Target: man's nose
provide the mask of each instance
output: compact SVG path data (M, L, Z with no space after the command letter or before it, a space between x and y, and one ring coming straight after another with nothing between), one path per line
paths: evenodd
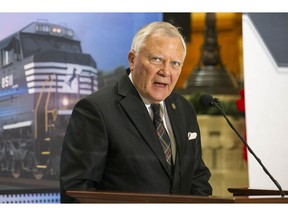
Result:
M160 75L164 76L167 77L165 76L170 76L171 74L171 66L169 62L164 62L161 67L160 72L159 70L160 74Z

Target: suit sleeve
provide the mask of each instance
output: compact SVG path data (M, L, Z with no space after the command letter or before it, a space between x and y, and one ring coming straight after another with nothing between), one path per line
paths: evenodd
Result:
M70 189L89 190L95 190L101 180L105 164L105 161L108 149L108 142L107 135L103 119L100 111L95 104L93 104L86 99L81 99L75 106L71 115L64 139L61 153L60 176L61 202L75 202L71 197L65 195L65 191Z

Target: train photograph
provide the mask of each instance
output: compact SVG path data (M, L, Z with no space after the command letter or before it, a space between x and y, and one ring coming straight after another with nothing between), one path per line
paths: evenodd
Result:
M77 27L86 25L88 30L85 32L78 28L78 31L65 24L56 21L52 22L45 19L34 19L41 14L15 14L0 14L1 20L5 16L15 17L13 22L17 23L16 17L28 17L26 24L22 21L19 28L11 31L4 36L0 35L0 77L1 81L0 92L0 181L1 185L0 190L30 188L58 188L58 183L61 147L66 128L75 103L80 99L116 81L127 66L127 56L121 53L127 53L131 39L127 35L126 27L115 27L115 20L124 22L134 16L136 25L141 27L144 17L146 22L152 19L159 18L159 14L150 15L138 14L140 22L137 22L137 14L85 14L81 20L78 14L68 14L71 23L75 21L76 15L81 22ZM115 34L110 35L109 28L122 32L126 32L122 37L118 36L116 42L126 40L125 44L121 43L115 46L103 35L107 34L116 38ZM66 15L52 13L47 15L48 18L61 19ZM94 23L92 18L102 20L101 25L106 24L106 30ZM129 35L133 35L137 28L130 30ZM97 43L104 45L106 40L106 46L97 48ZM91 37L96 33L99 37ZM102 52L104 57L98 57ZM102 32L97 33L100 28ZM108 53L110 57L106 58Z

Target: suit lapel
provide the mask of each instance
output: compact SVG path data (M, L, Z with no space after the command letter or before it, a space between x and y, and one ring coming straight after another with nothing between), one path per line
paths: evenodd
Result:
M186 143L185 136L185 129L184 122L179 118L183 113L183 109L182 111L181 106L182 104L177 103L177 101L174 97L172 93L165 101L167 111L169 116L173 131L176 145L176 158L173 176L172 187L178 191L180 190L181 178L181 167L183 155L183 151L185 143Z
M141 135L150 147L163 166L167 173L170 175L164 154L159 140L154 126L149 114L146 108L137 91L131 82L128 77L124 77L118 84L118 93L123 96L124 96L120 102L122 107Z
M178 159L180 159L182 154L183 145L184 145L186 141L185 138L185 129L183 123L179 118L180 115L181 117L181 110L180 108L181 104L177 104L176 100L172 97L174 96L169 96L165 101L167 111L169 116L173 131L176 144L176 148Z

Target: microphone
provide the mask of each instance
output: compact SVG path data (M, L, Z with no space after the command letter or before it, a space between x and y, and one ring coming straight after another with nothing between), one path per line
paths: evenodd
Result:
M215 103L219 103L220 102L218 98L214 98L210 95L206 94L204 94L200 96L199 101L201 105L205 108L209 108L213 106L214 106Z
M226 120L229 125L232 129L238 136L242 141L245 145L250 153L253 155L256 160L261 166L266 174L269 176L272 181L280 191L281 197L284 197L285 195L285 194L280 185L276 180L270 173L261 161L250 147L243 137L240 134L232 124L228 118L227 117L220 101L218 98L214 98L210 95L206 94L204 94L200 96L199 101L201 105L205 108L215 107L219 110Z

